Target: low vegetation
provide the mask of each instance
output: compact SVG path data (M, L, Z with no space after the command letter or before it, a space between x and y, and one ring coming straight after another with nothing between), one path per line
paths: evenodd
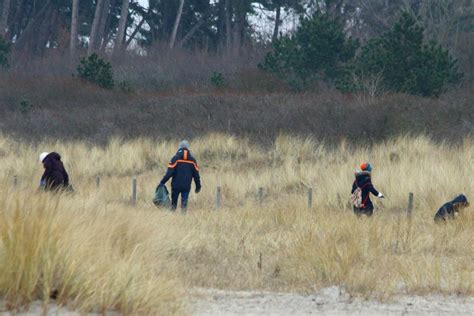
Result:
M473 91L465 90L446 95L439 99L431 99L399 94L373 98L355 94L343 94L330 89L316 93L292 94L270 81L261 73L246 74L254 79L247 79L238 86L224 78L227 85L219 88L209 87L204 90L185 85L169 91L155 92L139 90L127 90L128 84L124 85L123 90L105 90L92 85L78 86L74 78L65 79L53 77L45 80L19 76L0 76L0 105L0 130L26 142L37 142L49 139L87 140L91 142L104 144L112 137L136 138L143 137L177 138L184 137L197 137L210 133L226 133L269 144L282 132L303 137L313 137L333 144L345 139L353 143L373 143L407 134L419 135L426 134L438 141L458 142L474 134L472 103ZM273 89L281 88L282 92L267 93L257 92L250 89L266 84L271 85ZM208 76L203 81L209 82Z
M305 292L331 285L342 286L352 295L383 299L396 294L445 294L474 295L473 244L474 214L471 206L455 222L439 225L433 222L433 214L441 204L461 192L472 198L474 194L473 169L474 142L471 136L454 145L436 143L425 137L398 137L371 147L350 145L344 142L329 146L311 139L280 136L267 148L256 147L248 139L213 134L191 141L192 151L201 164L203 191L198 195L192 195L188 215L173 214L155 208L151 202L152 195L177 142L143 138L129 141L114 139L104 146L93 146L84 142L47 142L31 145L5 137L0 138L0 292L8 308L16 310L35 300L47 302L55 292L56 302L83 311L115 310L130 314L150 314L185 311L186 292L195 287L212 287L226 289L258 289ZM357 219L347 205L354 170L359 162L369 160L374 164L373 183L387 198L376 202L376 215L370 219ZM43 150L56 150L62 154L76 191L73 195L49 195L35 192L41 169L36 157ZM138 205L130 205L131 177L138 175ZM409 191L415 193L415 207L411 221L405 213ZM215 193L217 185L222 187L222 209L215 210ZM308 188L313 188L313 207L308 209L306 194ZM259 186L264 188L263 202L255 200ZM96 176L101 176L100 187L96 185Z
M84 80L97 85L103 88L107 89L111 89L114 87L114 83L112 65L94 53L87 57L81 58L79 66L77 68L78 77Z
M9 54L11 49L10 44L5 41L1 35L0 38L0 69L8 66L8 60Z

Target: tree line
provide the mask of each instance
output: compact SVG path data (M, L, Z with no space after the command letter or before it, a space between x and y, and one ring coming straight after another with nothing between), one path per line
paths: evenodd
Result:
M439 96L450 85L459 83L462 78L472 79L473 57L471 52L474 29L473 0L467 0L277 0L149 0L146 7L137 0L0 0L0 65L7 65L10 52L14 53L16 60L41 56L53 51L69 54L73 57L90 56L88 60L82 58L78 73L82 77L110 88L114 85L111 65L96 56L121 55L126 49L145 52L157 46L172 50L178 48L203 51L234 57L247 53L249 47L258 48L267 53L260 67L278 76L295 89L306 89L318 80L328 81L343 90L368 92L371 96L387 90L429 96ZM271 30L271 35L265 39L254 28L256 14L258 10L268 15L263 20ZM281 28L288 16L299 19L298 26L291 32L282 32ZM218 73L215 81L223 82L222 74Z
M245 44L252 44L254 31L249 18L258 7L273 14L269 15L267 23L272 25L273 32L271 40L276 41L281 35L280 29L284 12L303 17L319 12L326 13L344 21L345 29L351 36L362 39L366 39L380 35L387 31L399 17L401 10L413 12L424 26L427 37L455 49L463 39L463 35L473 31L473 5L471 0L446 0L442 1L424 0L228 0L149 0L149 7L144 7L136 0L1 0L0 35L8 42L13 43L15 51L26 52L32 55L42 54L49 49L69 49L73 55L79 47L86 47L89 53L111 47L118 53L134 42L145 48L158 43L165 43L171 48L182 46L239 54Z

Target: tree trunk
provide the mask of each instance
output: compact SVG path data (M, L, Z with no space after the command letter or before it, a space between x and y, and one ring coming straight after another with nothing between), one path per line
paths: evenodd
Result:
M180 22L182 14L184 4L184 0L180 0L179 8L178 11L174 25L169 45L170 49L173 49L176 38L177 32Z
M146 19L144 16L137 26L130 36L126 41L126 47L128 47L138 33L141 29L141 28L146 20Z
M225 5L226 34L226 50L228 54L231 49L232 45L232 5L231 0L226 0Z
M118 29L116 39L115 38L114 53L116 54L121 53L123 45L124 38L127 24L128 13L129 9L129 0L123 0L122 3L121 12Z
M275 42L278 38L279 32L279 28L281 21L281 6L279 2L276 8L275 24L272 38L272 43L276 43Z
M106 41L107 43L106 31L108 32L109 27L110 23L110 15L109 13L111 0L104 0L104 5L102 10L102 14L97 38L97 45L96 50L99 50L104 49L105 51Z
M189 39L193 38L192 37L199 28L205 23L207 16L205 16L195 25L191 28L191 29L182 39L177 46L182 47Z
M23 31L19 37L15 44L15 50L27 52L31 52L31 50L41 38L40 34L43 34L43 29L44 23L48 18L48 16L51 11L50 7L51 3L51 0L48 0L44 5L30 20L28 24Z
M234 57L239 56L241 52L241 49L243 45L247 13L246 2L241 0L237 0L235 4L234 9L234 23L233 28L234 34L232 39L233 41L233 53Z
M102 17L102 13L104 6L105 0L97 0L97 2L94 17L89 40L88 54L90 55L91 54L95 51L97 47L99 28L101 23Z
M0 19L0 36L5 37L5 35L7 32L8 23L8 19L10 11L10 0L4 0L3 3L2 15Z
M76 55L76 53L78 34L78 18L79 4L79 0L73 0L72 6L71 27L70 49L70 55L73 59Z
M225 47L225 38L226 30L225 32L226 22L226 0L220 0L218 6L218 12L217 33L217 47L220 51L221 50Z
M25 0L18 0L18 1L15 8L15 13L13 19L13 21L10 21L9 26L9 30L6 36L11 42L15 37L15 36L19 31L21 27L20 25L25 11L23 8L24 6Z

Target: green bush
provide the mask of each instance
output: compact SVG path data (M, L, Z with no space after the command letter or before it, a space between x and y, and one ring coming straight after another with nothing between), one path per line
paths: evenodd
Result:
M126 94L135 94L135 90L132 85L128 81L124 80L118 83L118 87L120 91Z
M87 57L81 58L79 66L77 68L78 76L83 79L90 82L95 84L103 88L110 89L114 88L113 72L112 67L110 63L103 60L98 55L94 53Z
M213 73L210 79L212 85L218 88L222 87L226 85L226 82L224 77L222 73L218 72L213 72Z
M23 99L24 100L20 101L19 110L23 115L25 115L29 113L34 107L33 104L31 104L29 100Z
M355 59L350 72L348 74L358 78L368 78L381 77L381 84L385 90L424 96L438 96L445 91L448 85L458 83L462 78L462 74L459 72L456 59L450 55L449 51L434 42L424 44L423 27L419 26L415 18L407 13L403 13L400 19L391 30L380 37L369 40ZM359 84L353 82L352 90L364 90Z
M0 67L7 67L8 65L8 56L10 52L10 44L8 43L0 36Z
M303 89L316 80L322 79L329 81L336 81L344 72L345 64L352 59L358 47L358 41L352 39L347 37L344 31L344 26L342 22L324 14L317 14L308 18L302 18L301 23L294 35L283 36L275 42L273 51L267 54L263 63L260 67L274 74L288 83L294 88L299 89Z

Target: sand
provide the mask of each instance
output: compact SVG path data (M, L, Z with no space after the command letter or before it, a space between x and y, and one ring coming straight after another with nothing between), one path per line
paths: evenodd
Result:
M204 315L444 315L474 315L474 297L442 296L435 295L425 296L397 296L386 302L353 298L338 287L329 287L308 295L289 293L283 293L248 291L230 291L210 289L193 289L184 303L184 314L197 316ZM0 309L0 316L11 316L15 315L30 316L42 315L43 309L41 302L35 302L29 305L28 311L13 313ZM77 316L82 315L65 307L49 304L45 315L54 315ZM118 315L120 314L111 312L106 315ZM101 315L98 313L90 313L86 315Z
M387 302L380 302L373 300L365 300L351 297L338 287L329 287L309 295L286 293L254 292L248 291L227 291L208 289L197 289L191 297L193 297L186 307L188 312L192 315L312 315L316 314L321 315L474 315L474 297L438 296L403 296L395 297Z

